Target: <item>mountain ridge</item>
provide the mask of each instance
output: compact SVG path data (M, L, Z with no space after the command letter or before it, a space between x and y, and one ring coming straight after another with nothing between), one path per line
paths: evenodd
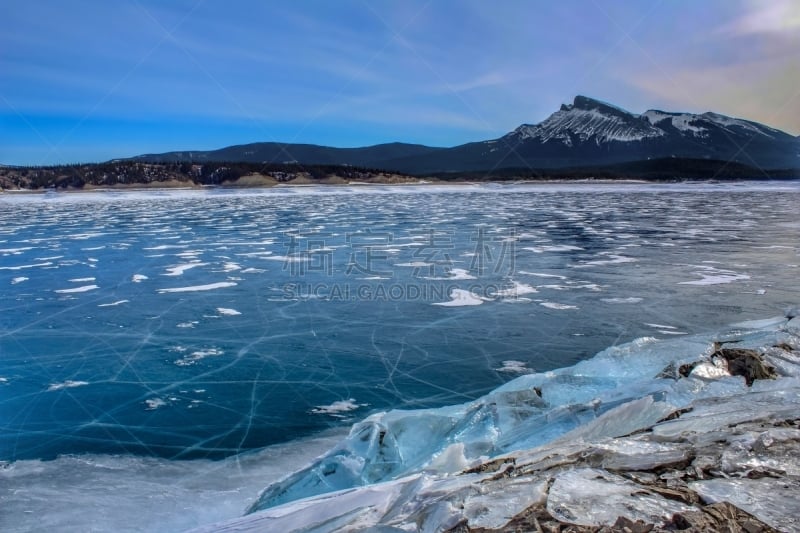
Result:
M438 147L398 142L351 148L341 148L311 144L258 142L205 151L181 151L141 155L129 159L150 162L227 162L329 164L379 168L418 175L436 172L464 172L516 167L547 168L614 164L660 158L709 159L735 162L766 169L800 168L800 138L766 125L713 112L693 113L650 109L638 115L609 103L578 94L571 104L564 104L547 118L536 124L524 124L496 139L472 142L452 147Z

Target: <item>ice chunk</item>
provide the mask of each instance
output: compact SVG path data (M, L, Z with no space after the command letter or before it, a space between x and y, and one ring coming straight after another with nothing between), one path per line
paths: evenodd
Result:
M613 470L644 471L652 470L660 466L678 463L687 460L690 456L689 452L684 445L663 445L658 443L630 438L621 441L616 439L594 444L595 448L604 452L601 465L604 469Z
M720 461L721 468L723 472L734 475L754 477L754 474L763 475L772 475L783 474L791 476L800 476L800 430L789 428L772 428L760 433L749 433L742 436L736 436L728 439L732 444L722 454Z
M463 443L456 443L449 446L439 454L435 456L427 468L440 473L456 473L466 469L469 465L464 453L465 447Z
M708 503L715 503L723 501L729 502L749 513L778 530L787 531L800 531L800 500L797 496L800 492L800 483L795 480L783 479L779 481L772 479L716 479L693 482L689 484L690 489L698 493L703 500Z
M780 390L773 391L742 393L736 396L726 397L722 396L695 402L693 410L674 420L667 421L653 427L653 434L659 438L671 440L686 434L712 432L736 424L752 420L789 419L795 416L797 409L800 409L800 389L786 386L786 382ZM746 390L742 379L740 378L742 390ZM727 378L732 381L737 378Z
M590 440L595 440L607 437L621 437L652 426L677 409L673 406L663 401L655 402L651 396L643 398L626 403L611 409L592 421L564 435L559 441L568 441L577 439Z
M501 529L507 525L510 520L531 506L545 503L547 495L547 484L545 480L532 483L529 478L515 479L511 478L502 483L502 491L494 491L467 498L463 512L471 528Z
M620 516L635 520L642 520L646 523L661 524L676 513L696 510L692 507L651 493L644 487L619 476L597 469L580 468L566 471L556 476L547 498L547 510L557 519L570 523L586 526L612 526Z

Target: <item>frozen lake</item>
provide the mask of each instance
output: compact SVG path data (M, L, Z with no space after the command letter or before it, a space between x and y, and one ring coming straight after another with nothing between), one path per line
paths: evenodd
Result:
M787 183L651 185L632 184L428 186L126 192L0 196L0 460L45 468L49 477L81 470L64 459L42 463L67 454L103 457L134 477L148 460L179 471L189 458L224 471L236 455L346 427L378 410L447 406L477 398L519 375L571 366L610 346L645 337L668 339L712 330L734 322L771 316L800 301L800 185ZM283 471L274 468L247 483L262 488ZM239 494L226 509L253 502L257 493ZM296 452L286 469L309 458Z

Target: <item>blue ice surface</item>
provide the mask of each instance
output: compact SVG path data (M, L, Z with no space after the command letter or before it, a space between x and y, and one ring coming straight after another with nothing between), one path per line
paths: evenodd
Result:
M544 372L574 365L605 348L643 337L676 338L741 320L765 317L799 300L796 279L798 263L797 185L764 183L720 186L698 185L652 186L648 185L391 187L351 189L298 188L263 191L204 191L27 195L0 194L0 460L51 459L64 454L128 454L176 459L222 458L311 435L331 427L348 426L374 412L468 404L523 372ZM560 375L541 384L544 397L565 407L551 415L573 426L595 415L566 406L615 387L630 377L597 367L592 374ZM519 417L513 402L537 402L500 389L496 417ZM451 432L479 432L491 421L479 408L468 425L453 420ZM377 477L392 469L393 457L372 467ZM404 461L413 462L414 444L398 445ZM544 434L554 427L547 418L533 420ZM374 446L374 431L365 428L363 447Z

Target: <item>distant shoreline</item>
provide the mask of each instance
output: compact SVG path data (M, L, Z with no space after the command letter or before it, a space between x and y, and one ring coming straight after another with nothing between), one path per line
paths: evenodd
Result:
M533 179L472 181L442 180L430 180L408 181L396 183L386 182L352 182L334 183L326 182L298 183L286 182L271 184L237 185L233 184L210 185L188 184L184 182L162 182L150 184L119 184L104 186L89 186L82 188L0 189L0 194L23 195L74 194L105 192L123 192L192 191L219 190L231 191L242 190L258 190L304 188L359 188L384 187L469 186L498 185L502 186L511 185L573 185L577 187L591 185L664 185L687 184L704 184L757 183L795 181L784 179L738 179L722 180L700 179L677 179L673 180L655 179L596 179L578 178L576 179L553 179L537 180Z
M130 161L44 167L0 167L0 191L35 190L83 191L101 189L126 190L228 188L260 188L310 186L335 186L455 184L474 183L656 183L800 180L800 169L761 169L727 161L668 158L669 159L635 161L611 165L562 168L506 168L420 174L406 174L387 169L365 168L343 165L301 164L206 163L202 164L178 163L153 163Z

